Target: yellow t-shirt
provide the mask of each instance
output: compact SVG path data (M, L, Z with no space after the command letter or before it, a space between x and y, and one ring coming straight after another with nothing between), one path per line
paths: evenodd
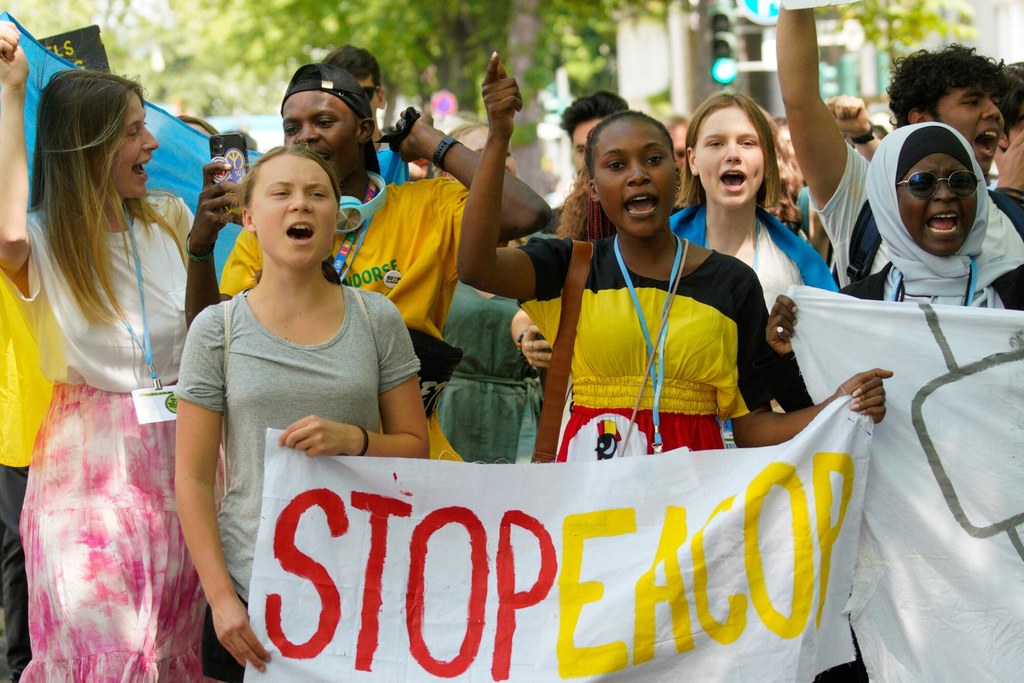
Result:
M0 286L0 367L0 448L0 464L18 467L29 466L35 436L50 401L51 386L44 378L39 367L38 349L23 318L19 312L12 295L6 287Z
M456 260L463 213L468 190L460 183L446 179L432 179L398 185L387 185L385 205L373 216L360 245L357 238L348 258L351 264L344 272L344 284L381 293L395 304L409 329L419 331L438 339L443 339L442 331L454 294L457 279ZM232 296L255 285L257 276L262 267L262 254L255 236L244 230L239 236L222 272L220 287L222 294ZM432 458L460 459L443 435L435 412L428 421ZM345 236L338 235L332 252L337 254Z

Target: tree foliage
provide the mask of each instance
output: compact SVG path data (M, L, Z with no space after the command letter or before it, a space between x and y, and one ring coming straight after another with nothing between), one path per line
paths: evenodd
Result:
M390 0L237 0L233 2L202 0L108 0L95 3L82 0L30 0L13 3L11 13L36 36L46 36L98 22L114 71L140 76L153 101L180 103L185 110L203 115L268 112L276 111L287 79L299 64L323 58L330 50L347 43L370 49L381 63L388 92L419 102L429 101L430 95L443 87L455 93L464 109L479 111L479 85L489 56L496 49L515 71L528 95L549 83L556 67L565 66L577 91L615 87L614 70L616 19L624 13L662 11L666 2L627 0Z
M863 27L867 42L872 43L879 49L895 56L908 53L921 45L924 40L937 35L957 40L974 38L975 32L970 22L973 16L973 8L968 0L860 0L862 1L838 7L839 16L845 20L855 20Z
M184 110L202 115L275 112L288 77L302 63L323 58L330 50L348 42L371 50L381 62L388 93L423 103L442 87L455 93L463 110L481 112L479 85L490 53L497 50L521 82L528 104L539 89L549 84L556 68L565 67L574 93L616 88L616 28L623 18L635 13L662 15L670 0L374 0L238 0L231 2L200 0L13 0L9 10L36 36L45 36L96 23L100 25L113 70L140 77L153 101L179 103ZM971 36L971 8L967 0L864 0L831 11L863 25L868 41L893 54L908 52L934 33L960 40Z

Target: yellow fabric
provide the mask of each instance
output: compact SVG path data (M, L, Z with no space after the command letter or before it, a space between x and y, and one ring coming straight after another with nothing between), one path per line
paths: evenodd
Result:
M714 307L678 294L671 308L665 351L666 364L660 407L665 413L716 414L723 419L743 416L749 412L738 388L737 348L738 338L736 323ZM632 408L646 367L646 348L629 292L623 289L584 290L572 362L573 400L576 405L594 408ZM556 339L561 299L527 301L522 306L546 337ZM666 294L664 290L640 286L636 289L652 338L657 334ZM653 405L652 383L648 379L639 408L650 410Z
M372 219L362 243L345 277L345 284L381 293L395 304L409 329L417 330L440 339L457 283L456 259L463 212L468 190L458 182L445 179L432 179L399 185L388 185L385 204ZM255 236L244 230L239 236L222 272L220 287L222 293L232 296L255 285L257 273L262 269L262 254ZM441 431L436 412L428 421L432 458L461 460ZM391 289L384 284L384 275L392 271L402 274L398 284ZM332 253L336 255L345 236L338 235Z
M0 286L0 371L0 452L0 464L18 467L29 466L35 436L50 401L51 386L43 377L39 367L37 346L16 306L13 296L6 287Z

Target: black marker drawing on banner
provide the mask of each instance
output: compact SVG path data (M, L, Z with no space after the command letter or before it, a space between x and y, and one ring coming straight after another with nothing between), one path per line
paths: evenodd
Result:
M935 378L923 386L913 398L911 406L911 419L934 476L941 490L946 504L956 520L969 535L975 538L987 538L1005 532L1019 555L1024 561L1024 547L1018 527L1024 524L1024 511L1010 515L997 521L971 521L943 460L959 457L965 457L965 453L940 454L931 436L923 414L924 405L928 398L938 390L951 384L964 381L987 372L1019 372L1024 379L1024 330L1017 331L1009 340L1009 351L992 354L981 359L961 366L957 363L934 309L929 304L920 304L934 339L942 353L948 373ZM1007 444L1007 452L996 454L997 460L1002 457L1007 467L1012 467L1015 460L1024 457L1020 451L1016 452ZM1016 431L1024 430L1024 422L1013 426Z

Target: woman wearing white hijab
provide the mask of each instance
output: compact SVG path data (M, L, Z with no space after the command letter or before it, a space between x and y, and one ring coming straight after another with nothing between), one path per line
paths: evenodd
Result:
M984 186L984 176L962 134L944 124L931 122L899 128L882 141L869 168L867 193L879 231L888 248L891 262L884 270L842 290L859 298L1020 309L1024 303L1024 275L1020 260L997 254L982 254L982 244L986 235L990 200Z
M869 167L867 192L880 234L888 248L891 262L882 270L844 288L841 292L865 300L907 301L1024 310L1024 261L1006 256L982 253L990 201L981 171L966 140L955 129L936 121L898 128L881 142ZM772 309L765 334L769 343L779 354L790 354L796 305L787 297L780 295Z

